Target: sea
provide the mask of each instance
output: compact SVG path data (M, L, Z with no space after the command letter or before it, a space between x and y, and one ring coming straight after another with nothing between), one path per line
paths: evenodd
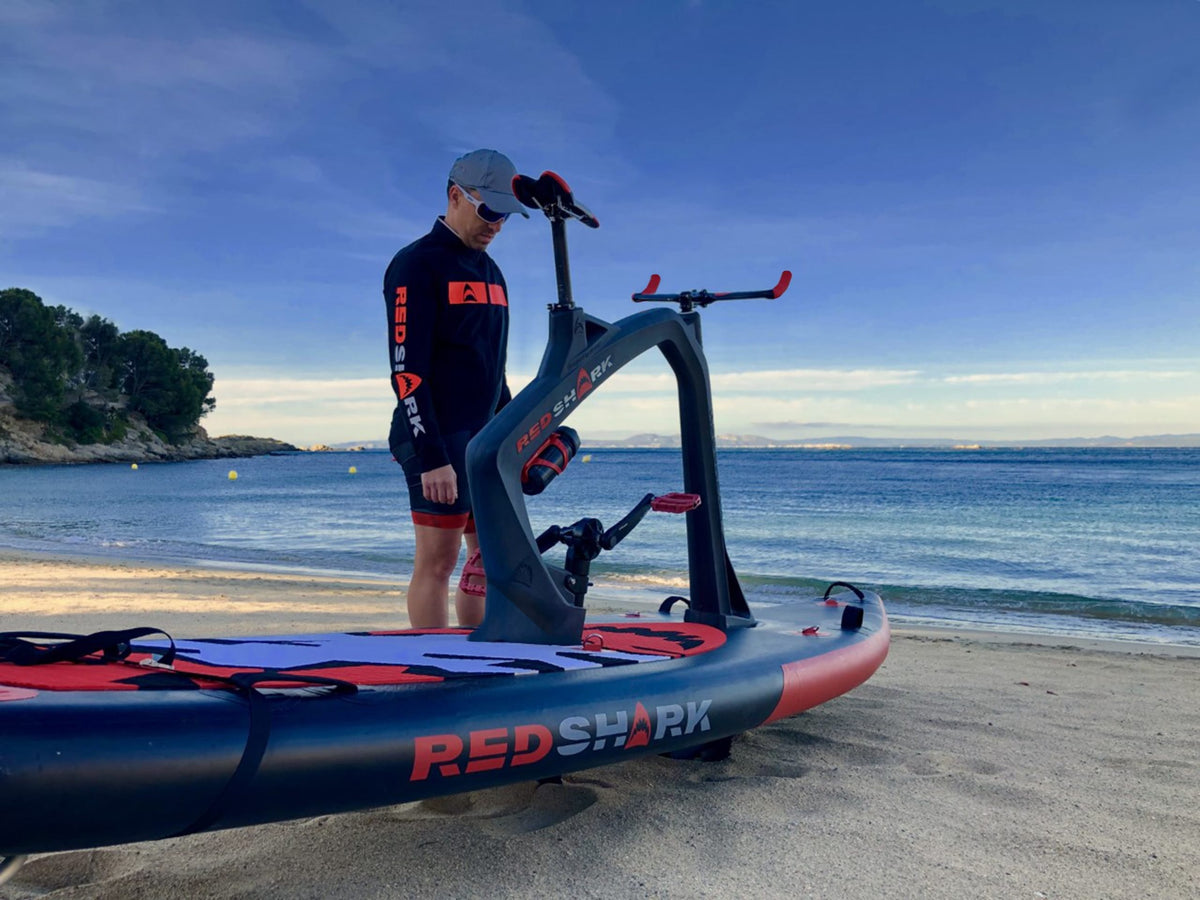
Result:
M830 581L847 581L880 592L895 623L1077 636L1200 647L1200 448L1055 448L1051 449L739 449L718 451L718 470L728 552L752 609L799 601L820 594ZM414 538L401 471L388 452L370 450L152 464L0 468L0 547L112 561L144 561L303 574L323 573L402 582L411 573ZM567 470L527 506L534 532L590 516L612 525L646 494L683 490L678 450L585 448ZM653 512L620 544L594 562L591 594L654 606L666 595L687 593L685 517ZM561 546L547 552L561 566Z

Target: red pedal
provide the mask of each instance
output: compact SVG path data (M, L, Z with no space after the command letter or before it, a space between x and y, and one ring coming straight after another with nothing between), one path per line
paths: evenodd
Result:
M698 508L701 504L701 496L694 494L674 492L652 498L651 509L655 511L671 513L684 513Z
M464 565L460 579L459 588L466 594L474 596L486 596L486 573L481 564L481 551L477 549L468 556Z

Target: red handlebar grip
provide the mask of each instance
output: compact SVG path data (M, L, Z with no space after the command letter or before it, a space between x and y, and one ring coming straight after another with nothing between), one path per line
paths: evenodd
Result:
M776 299L782 295L789 287L792 276L791 270L784 270L778 283L772 290L771 294L772 299Z
M636 293L639 295L656 293L661 281L659 274L652 274L646 287L641 291Z

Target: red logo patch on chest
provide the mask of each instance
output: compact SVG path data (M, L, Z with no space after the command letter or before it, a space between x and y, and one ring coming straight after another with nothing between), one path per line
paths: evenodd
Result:
M489 305L508 306L504 289L501 285L482 282L461 281L448 283L448 303L453 306L462 305Z

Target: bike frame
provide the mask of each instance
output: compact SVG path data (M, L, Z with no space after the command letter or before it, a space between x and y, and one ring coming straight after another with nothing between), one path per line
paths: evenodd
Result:
M513 192L524 205L541 210L551 222L558 301L550 306L548 343L536 377L469 442L466 460L472 505L487 582L484 619L470 640L577 645L581 639L585 612L570 589L572 574L543 560L531 527L521 482L522 469L552 433L615 372L644 353L658 347L675 373L678 393L684 482L683 492L700 496L700 506L686 513L690 590L685 620L727 629L756 625L728 557L724 537L717 472L710 381L702 343L700 317L688 303L683 311L652 309L609 323L585 313L572 299L565 222L572 218L591 228L599 227L596 217L575 200L568 185L554 172L544 172L538 180L519 174L513 180ZM774 290L745 296L778 296L786 286L789 272ZM678 295L641 295L633 299L678 300Z
M755 624L726 553L715 456L715 439L707 362L702 349L699 313L658 309L637 313L611 324L586 314L582 308L560 304L550 307L548 344L536 377L472 440L466 453L470 490L487 581L485 620L472 636L473 640L573 644L581 639L584 615L565 585L567 571L547 563L537 549L519 477L523 467L550 434L619 369L647 351L658 347L676 375L678 392L684 483L682 491L702 497L700 507L686 514L691 602L684 619L725 629Z

